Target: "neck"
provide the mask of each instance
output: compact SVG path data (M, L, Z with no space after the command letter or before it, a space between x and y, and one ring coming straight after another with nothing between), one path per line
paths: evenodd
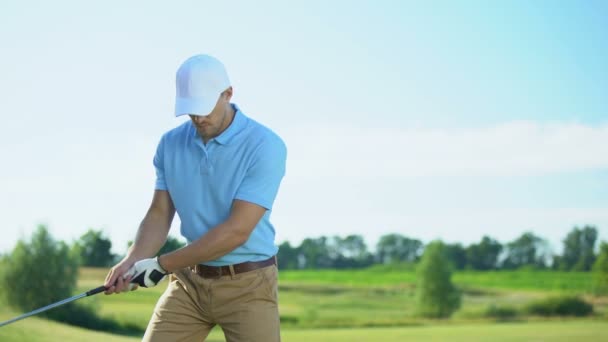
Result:
M228 103L228 108L223 120L222 125L222 127L219 134L220 134L226 130L230 125L234 119L236 112L232 105Z
M222 122L220 126L220 129L216 135L212 137L202 137L203 143L206 145L208 141L217 136L223 133L230 125L234 119L236 112L234 108L231 104L228 104L228 107L222 120Z

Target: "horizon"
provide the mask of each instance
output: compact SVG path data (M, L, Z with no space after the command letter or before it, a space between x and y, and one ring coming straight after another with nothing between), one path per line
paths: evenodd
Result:
M508 252L506 249L506 245L514 240L502 241L490 235L481 235L478 240L465 243L458 241L445 241L439 238L427 241L422 240L414 236L409 236L396 232L389 232L378 237L374 240L370 242L365 236L358 234L335 235L337 234L310 236L303 239L316 239L325 237L331 242L335 237L344 238L350 235L357 235L362 237L368 252L373 254L377 252L376 248L380 238L387 235L396 234L411 239L417 240L422 243L424 248L430 243L434 241L440 241L445 244L451 244L449 245L460 244L465 249L471 245L480 243L485 236L498 242L505 248L501 251L500 255L504 255ZM547 244L548 250L543 251L551 253L545 257L551 257L563 253L563 243L567 235L564 235L558 246L554 246L546 237L540 236L531 230L522 232L522 234L529 232L540 238ZM80 236L69 241L59 239L52 235L52 228L40 222L36 227L43 226L48 230L52 237L57 242L61 241L69 245L71 245L80 239ZM286 240L276 241L277 246L285 243L289 243L291 247L299 247L304 240L295 241ZM111 250L114 255L120 256L125 254L128 248L128 244L131 240L124 246L124 250L117 250L116 246L112 244ZM594 252L598 252L600 247L601 243L608 243L608 241L601 238L598 229L598 237L595 243ZM582 229L586 227L592 227L596 229L598 227L590 223L585 225L574 226L568 233L575 229ZM102 229L88 228L82 232L84 234L90 229L97 231L101 231L103 237L109 238L107 232ZM182 236L171 234L169 236L177 239L183 243L188 243ZM18 239L29 244L31 236L23 236ZM10 253L15 246L5 251L0 251L0 255L6 254Z

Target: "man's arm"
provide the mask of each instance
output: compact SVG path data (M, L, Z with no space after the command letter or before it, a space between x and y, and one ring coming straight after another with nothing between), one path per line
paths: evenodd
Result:
M229 217L226 221L213 228L206 234L197 240L185 247L159 257L160 266L168 272L172 272L176 270L207 261L214 260L232 251L247 241L252 231L266 212L266 208L250 202L239 200L234 200Z
M136 261L154 256L165 243L175 213L175 209L171 198L168 191L160 190L156 190L149 209L141 223L136 235L135 240L124 259L111 269L106 278L105 286L108 287L107 294L124 291L128 285L128 280L123 282L123 276Z
M168 191L156 190L150 207L139 228L133 244L127 254L127 258L139 260L153 256L159 251L166 241L175 212L174 206Z

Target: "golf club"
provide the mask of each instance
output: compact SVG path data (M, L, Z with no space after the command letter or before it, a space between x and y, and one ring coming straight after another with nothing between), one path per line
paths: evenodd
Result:
M107 289L105 286L101 286L94 289L92 289L84 293L71 297L49 305L43 307L32 311L9 320L0 323L0 327L4 326L9 324L31 316L51 309L68 303L79 299L85 297L94 295L103 292Z

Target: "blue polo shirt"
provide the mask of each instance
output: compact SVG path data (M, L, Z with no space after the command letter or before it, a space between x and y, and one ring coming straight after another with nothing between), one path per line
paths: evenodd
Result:
M267 209L265 214L256 226L246 242L228 254L206 264L214 266L226 265L249 261L258 261L266 259L276 254L278 249L274 242L275 230L270 221L272 206L285 171L286 157L286 147L282 139L268 128L249 118L234 104L236 112L233 121L225 131L205 145L190 120L164 134L158 146L154 160L156 171L156 190L168 190L181 221L181 233L190 243L198 239L211 229L223 222L229 217L232 204L235 199L251 202Z

